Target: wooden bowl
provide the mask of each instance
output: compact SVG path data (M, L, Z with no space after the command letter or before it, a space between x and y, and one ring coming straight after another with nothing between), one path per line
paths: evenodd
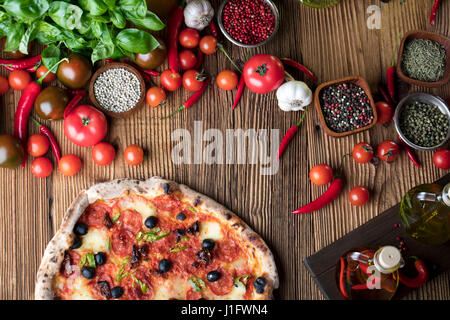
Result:
M144 79L141 73L135 68L125 63L110 63L100 68L95 72L90 81L89 88L89 96L92 103L99 109L108 115L112 117L119 118L124 118L129 116L133 113L141 108L144 104L145 99L146 87ZM107 110L98 102L95 96L93 87L95 82L100 74L111 69L124 69L132 73L138 77L140 83L141 89L141 96L138 103L131 109L125 112L120 113Z
M450 79L450 39L442 35L435 33L417 30L413 30L406 33L403 38L400 45L397 58L397 74L401 80L407 83L414 85L430 88L434 88L442 86L446 84ZM426 82L413 79L407 76L403 73L402 66L403 52L407 43L415 39L426 39L438 42L445 48L446 52L446 64L444 74L440 80L436 82Z
M375 103L373 98L368 84L365 79L359 76L351 76L328 82L322 84L316 89L315 94L315 107L318 113L321 124L325 132L330 136L338 138L358 133L369 129L373 127L377 122L378 118L376 110ZM374 118L371 124L364 127L349 131L341 133L336 132L329 128L325 120L320 100L320 94L323 89L332 85L343 83L348 83L351 82L357 85L363 89L369 99L371 108L372 108Z

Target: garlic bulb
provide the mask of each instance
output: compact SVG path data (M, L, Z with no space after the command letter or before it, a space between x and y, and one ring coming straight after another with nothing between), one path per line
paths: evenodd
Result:
M187 4L184 10L184 15L186 27L193 28L200 31L209 25L212 20L214 16L214 10L211 5L209 1L205 0L190 0Z
M276 95L278 100L278 104L281 109L286 112L291 111L296 111L305 110L305 107L309 105L312 101L313 95L311 90L306 83L299 81L288 81L278 88Z

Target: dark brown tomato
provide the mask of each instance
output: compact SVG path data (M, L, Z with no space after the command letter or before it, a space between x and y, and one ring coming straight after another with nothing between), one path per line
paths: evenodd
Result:
M8 168L13 169L19 166L22 162L24 158L24 150L21 143L19 139L12 135L0 135L0 168Z
M3 37L1 41L1 45L2 49L7 57L10 59L21 59L26 57L27 55L23 53L18 50L8 51L4 51L4 50L6 43L6 37ZM30 42L28 45L28 52L30 52L32 47Z
M167 48L165 44L161 39L157 38L160 45L152 51L146 54L142 54L136 53L135 56L135 63L140 67L144 69L155 69L163 64L167 56Z
M122 257L130 256L132 253L132 249L134 242L135 237L134 236L131 232L122 229L117 231L112 234L111 239L111 247L113 252L118 255Z
M225 295L231 292L232 289L234 284L234 279L232 275L221 268L219 268L214 271L218 271L221 275L221 276L218 281L212 282L206 281L206 284L214 294L221 296Z
M131 232L136 235L141 229L143 224L143 220L141 214L133 210L126 210L120 214L119 222L122 228Z
M36 99L34 107L35 107L35 111L40 118L48 120L59 120L63 119L64 111L66 107L70 100L65 90L58 87L51 86L46 88L40 93Z
M105 215L110 215L111 209L111 208L106 205L99 203L95 203L88 206L88 207L82 216L81 215L80 222L86 223L88 227L99 228L103 228L104 226L103 222L105 218Z
M85 57L76 53L72 53L67 57L70 60L67 62L62 62L59 66L56 74L59 81L67 87L71 89L80 89L86 86L91 77L92 73L92 65L90 61Z

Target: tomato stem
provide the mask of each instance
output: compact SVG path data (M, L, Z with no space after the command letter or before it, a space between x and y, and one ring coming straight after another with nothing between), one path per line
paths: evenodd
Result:
M227 58L240 73L242 73L241 69L240 69L232 59L222 44L218 43L217 46L219 49Z

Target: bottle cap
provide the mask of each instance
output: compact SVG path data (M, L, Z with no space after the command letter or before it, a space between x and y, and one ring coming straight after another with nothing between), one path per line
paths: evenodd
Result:
M393 272L397 270L401 266L402 262L402 257L400 251L396 247L390 246L384 246L376 252L374 259L374 263L377 268L380 272L388 274Z

